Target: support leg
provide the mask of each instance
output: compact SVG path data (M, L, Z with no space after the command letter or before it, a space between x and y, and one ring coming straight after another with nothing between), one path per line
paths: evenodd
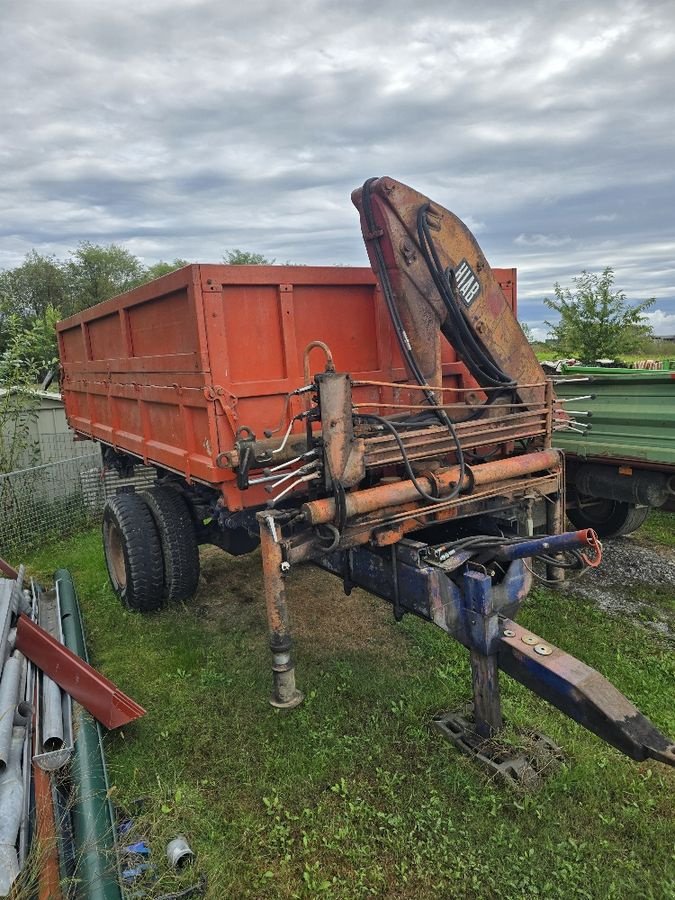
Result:
M548 534L553 535L562 533L565 529L565 516L564 493L561 492L550 496L546 505L546 525ZM551 565L546 565L546 578L552 582L563 582L565 579L565 570L557 566Z
M491 738L503 727L501 708L497 659L496 655L486 656L475 650L470 650L470 659L472 675L475 730L477 734L486 739Z
M284 580L282 547L279 541L280 535L274 512L259 515L264 584L269 633L270 646L273 656L273 692L270 698L271 705L280 708L292 709L303 701L303 694L295 687L295 674L291 654L291 638Z

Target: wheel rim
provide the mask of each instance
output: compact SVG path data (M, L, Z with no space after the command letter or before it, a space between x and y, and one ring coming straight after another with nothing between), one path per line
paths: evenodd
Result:
M121 532L115 523L109 522L105 522L105 552L108 565L117 587L123 590L126 586L126 573L123 546Z

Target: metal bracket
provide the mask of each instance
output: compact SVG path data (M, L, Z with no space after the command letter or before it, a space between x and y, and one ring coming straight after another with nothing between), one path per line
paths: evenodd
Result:
M238 401L238 397L226 389L219 385L208 385L203 388L203 394L207 401L213 402L216 409L216 415L225 415L233 431L237 430L238 417L236 409Z
M500 779L506 785L520 792L535 791L546 777L556 771L565 758L562 750L547 737L537 732L523 733L523 746L519 748L509 746L505 742L482 738L476 731L472 703L462 712L451 712L439 714L432 719L432 726L463 753L475 760L487 773Z
M249 486L249 472L251 465L255 463L255 450L256 436L254 432L246 426L242 426L237 429L235 436L236 440L235 447L238 453L239 462L237 467L236 480L237 486L241 491L246 490Z

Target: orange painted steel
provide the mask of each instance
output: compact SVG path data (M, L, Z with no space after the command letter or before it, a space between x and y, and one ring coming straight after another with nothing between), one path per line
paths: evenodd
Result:
M32 764L35 798L36 830L36 838L38 849L39 864L38 885L38 900L62 900L58 854L58 841L54 813L50 775L41 769L37 764Z
M230 468L222 468L224 455L234 450L237 430L245 425L258 436L282 421L284 431L293 416L304 408L304 398L287 395L304 384L303 354L310 343L309 366L313 374L324 369L326 352L314 342L322 341L330 349L337 371L348 372L355 380L385 382L398 387L366 384L354 387L355 403L419 402L418 392L406 390L407 375L381 293L370 268L190 265L60 322L57 327L61 365L61 386L69 425L81 434L200 482L219 487L229 510L264 504L267 497L260 485L241 493ZM442 341L443 386L459 391L445 395L448 402L460 401L473 389L478 399L484 395L446 340ZM516 308L516 270L495 270L508 304ZM304 426L298 421L292 432L301 433Z
M467 468L461 487L466 489L473 485L478 486L501 482L558 467L560 463L560 453L556 450L548 450L494 461ZM345 497L346 516L349 518L407 503L420 498L413 481L405 480L349 493ZM419 486L428 493L435 493L441 497L457 484L460 473L458 465L445 470L423 475L417 478ZM307 502L301 507L306 521L313 525L324 524L334 521L336 513L336 500L332 497Z

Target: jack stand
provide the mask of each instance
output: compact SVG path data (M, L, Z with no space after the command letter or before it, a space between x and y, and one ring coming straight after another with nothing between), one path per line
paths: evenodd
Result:
M498 651L501 634L498 612L495 608L491 579L481 571L468 571L464 577L463 601L470 644L470 661L472 674L473 702L463 714L447 713L434 718L433 725L462 752L469 755L491 774L498 776L512 788L527 792L535 790L541 783L544 771L549 770L562 760L562 751L544 735L527 735L524 748L518 750L497 739L503 728L499 682Z
M464 712L443 714L433 717L432 726L463 753L471 757L489 774L499 779L510 788L523 793L533 792L540 787L545 777L556 771L564 759L563 751L548 738L536 732L523 733L521 747L515 747L493 739L484 739L477 731L473 703L468 705Z
M276 708L291 709L299 705L304 699L303 694L295 686L295 669L291 654L290 624L285 592L284 575L288 565L283 556L280 531L279 513L272 511L258 514L260 530L264 585L268 623L270 647L273 655L273 690L269 703Z

